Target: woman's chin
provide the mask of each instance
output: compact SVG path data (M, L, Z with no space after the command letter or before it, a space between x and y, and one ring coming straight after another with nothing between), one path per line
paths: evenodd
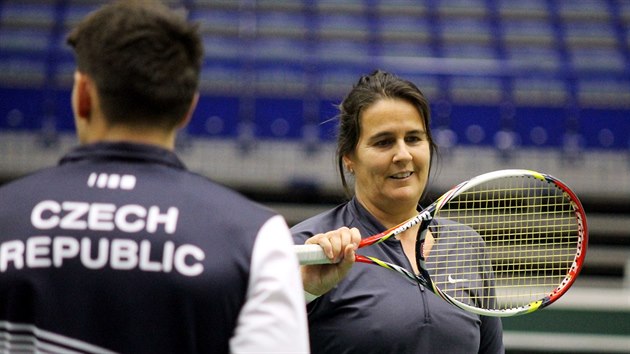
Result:
M399 202L409 202L415 204L418 202L421 194L421 192L418 188L412 187L405 187L401 188L397 188L390 193L390 198Z

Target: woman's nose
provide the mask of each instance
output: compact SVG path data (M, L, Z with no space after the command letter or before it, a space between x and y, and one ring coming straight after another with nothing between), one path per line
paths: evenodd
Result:
M410 160L412 159L412 155L409 151L409 147L403 142L396 143L396 150L394 154L393 161L393 162L397 162Z

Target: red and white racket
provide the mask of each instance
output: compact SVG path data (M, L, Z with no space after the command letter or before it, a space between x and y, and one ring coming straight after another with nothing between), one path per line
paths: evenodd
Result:
M574 282L584 263L588 240L586 215L577 196L568 186L552 176L528 170L513 169L496 171L477 176L454 187L416 216L395 227L362 240L358 248L380 243L420 223L416 244L416 255L419 274L415 274L400 266L362 255L356 255L356 262L375 264L394 271L425 286L450 303L468 311L483 315L504 317L530 313L548 306L564 295ZM295 249L301 265L330 263L319 245L297 245ZM428 229L434 242L424 257L424 251Z

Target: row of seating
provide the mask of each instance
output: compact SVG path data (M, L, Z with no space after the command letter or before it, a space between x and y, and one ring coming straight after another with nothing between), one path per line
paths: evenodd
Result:
M536 57L522 58L525 53L532 52L555 69L565 66L578 71L603 71L619 73L626 71L627 48L630 41L627 26L630 10L624 11L623 1L617 6L609 5L609 1L569 2L558 2L557 6L548 6L546 2L530 0L526 2L527 8L541 10L537 16L510 17L516 2L509 2L508 11L493 1L462 2L432 0L423 4L405 5L423 10L427 8L426 4L433 4L433 12L424 11L388 12L383 9L400 9L399 2L374 2L372 11L343 11L344 7L335 6L336 12L324 12L319 9L338 2L314 2L321 5L305 5L311 2L293 1L303 7L285 9L279 6L269 8L255 2L249 8L243 5L251 2L187 1L190 18L200 22L208 43L208 59L220 58L241 59L244 54L256 58L274 52L287 61L303 61L303 55L324 56L328 53L336 53L343 57L349 52L341 50L348 45L354 50L355 56L424 57L466 58L517 61L531 59L535 63ZM50 50L68 52L60 40L69 28L100 2L95 1L75 0L64 6L45 1L5 1L0 11L0 48L11 54L45 54ZM448 16L437 4L446 4L446 8L466 8L455 16ZM343 1L340 3L367 6L371 1ZM253 42L266 50L248 50ZM486 13L489 4L494 4L492 17ZM558 16L547 15L554 8ZM282 46L297 49L292 51L283 50ZM482 9L483 16L477 16ZM574 15L561 15L566 12Z
M169 0L169 4L187 9L189 18L200 23L206 52L201 87L203 96L190 134L205 137L236 138L244 136L265 139L312 139L329 140L334 134L334 107L360 76L377 68L392 71L415 82L434 104L434 125L443 131L444 144L464 144L505 145L505 136L515 146L561 147L571 145L567 136L579 135L578 146L582 148L630 149L630 4L616 0L559 1L535 0L512 1L502 0L347 0L283 1L261 0ZM68 99L75 62L63 39L70 27L103 2L95 0L70 0L61 2L4 0L0 4L0 85L3 101L0 111L0 129L39 129L46 124L61 131L73 128Z
M403 13L382 11L342 12L324 12L313 9L284 11L276 9L269 10L257 5L248 10L235 1L231 2L232 7L204 5L199 1L191 1L189 17L201 23L202 29L207 36L231 38L245 36L260 38L283 38L306 41L325 42L329 40L348 40L356 42L369 42L377 47L383 42L393 41L435 43L439 46L462 43L481 45L516 47L524 45L548 47L553 46L565 46L570 49L589 48L605 48L623 50L630 40L625 26L630 18L630 11L610 13L605 16L599 15L595 8L584 8L582 17L545 16L549 10L544 2L537 5L541 13L534 17L522 15L514 17L497 9L493 15L476 16L470 8L485 9L485 7L467 2L467 11L456 17L445 16L439 11L407 11ZM42 44L47 41L53 28L65 31L96 6L97 2L73 1L64 7L50 2L30 2L5 1L1 11L0 26L3 30L7 50L14 46L19 48L28 39L36 39ZM559 2L564 7L568 4L584 2ZM609 6L610 11L619 10L618 7ZM45 49L36 45L32 50ZM500 52L493 55L500 57Z

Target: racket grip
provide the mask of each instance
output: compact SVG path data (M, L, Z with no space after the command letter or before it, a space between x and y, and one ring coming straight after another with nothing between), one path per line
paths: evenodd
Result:
M324 252L320 245L314 244L310 244L306 245L297 245L293 246L296 254L298 258L300 265L330 264L331 262L327 257Z

